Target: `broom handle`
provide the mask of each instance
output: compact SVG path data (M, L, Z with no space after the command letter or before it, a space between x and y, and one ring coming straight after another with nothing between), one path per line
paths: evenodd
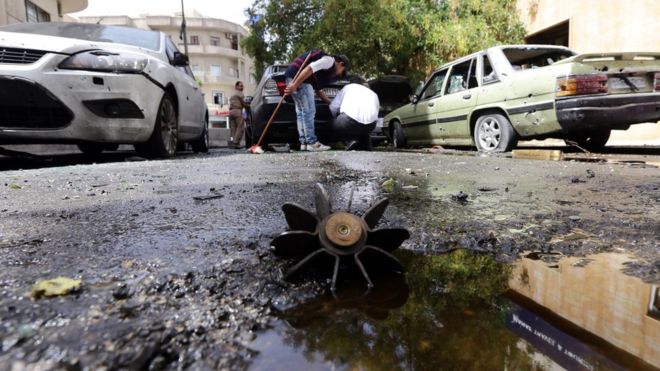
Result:
M284 93L273 112L258 141L256 145L259 147L261 146L262 142L280 107L287 95L288 94ZM305 66L312 53L310 50L307 56L299 69L294 76L293 81L295 81L298 76L301 72L306 66Z

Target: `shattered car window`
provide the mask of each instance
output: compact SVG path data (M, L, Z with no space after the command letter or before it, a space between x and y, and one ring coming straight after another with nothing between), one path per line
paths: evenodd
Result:
M447 71L446 69L435 74L432 78L427 84L426 88L422 94L421 99L427 99L435 96L440 95Z
M68 23L21 23L0 27L0 31L33 34L78 39L96 42L105 42L123 44L159 51L160 43L160 35L158 32L124 27L90 24Z
M504 48L502 51L511 64L514 70L516 71L543 67L551 65L558 61L575 55L575 53L569 50L553 48Z

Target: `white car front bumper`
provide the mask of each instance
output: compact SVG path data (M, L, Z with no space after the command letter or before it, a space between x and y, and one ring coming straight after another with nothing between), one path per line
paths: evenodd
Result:
M48 52L36 62L27 64L0 64L0 143L45 143L52 142L71 143L87 141L113 143L136 143L146 141L152 133L160 101L164 93L163 88L143 74L122 74L76 70L64 70L57 67L67 56Z

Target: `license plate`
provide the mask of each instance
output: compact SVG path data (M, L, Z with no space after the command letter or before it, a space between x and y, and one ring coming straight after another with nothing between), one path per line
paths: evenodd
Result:
M377 123L378 124L375 126L379 127L383 127L384 126L384 122L383 118L378 118Z
M619 78L609 78L608 81L609 88L614 89L631 89L630 85L623 79ZM638 89L643 89L647 87L647 80L643 77L628 77L628 80Z
M339 91L339 89L333 88L324 88L323 90L326 95L330 97L331 96L333 97L337 95Z

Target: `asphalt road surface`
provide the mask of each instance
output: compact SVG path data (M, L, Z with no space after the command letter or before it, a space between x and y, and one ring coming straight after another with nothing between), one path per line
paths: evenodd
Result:
M110 153L90 162L79 154L0 158L0 358L0 370L15 367L150 367L154 369L183 367L240 368L250 364L249 341L269 322L273 305L292 305L328 289L325 282L284 283L281 272L290 264L274 257L269 249L271 239L287 229L280 207L288 201L313 209L313 185L321 182L330 192L335 209L346 208L353 189L353 211L363 212L376 198L389 197L390 205L381 224L409 228L412 237L401 248L424 254L437 254L460 247L480 252L507 263L516 259L521 252L536 251L580 256L601 251L625 252L639 259L625 272L651 282L660 282L660 162L655 151L588 156L575 153L571 161L514 160L507 155L487 156L468 151L349 152L248 154L243 151L217 149L203 155L183 154L168 160L144 161L130 152ZM83 286L77 293L54 299L33 299L29 293L34 282L58 276L82 279Z

